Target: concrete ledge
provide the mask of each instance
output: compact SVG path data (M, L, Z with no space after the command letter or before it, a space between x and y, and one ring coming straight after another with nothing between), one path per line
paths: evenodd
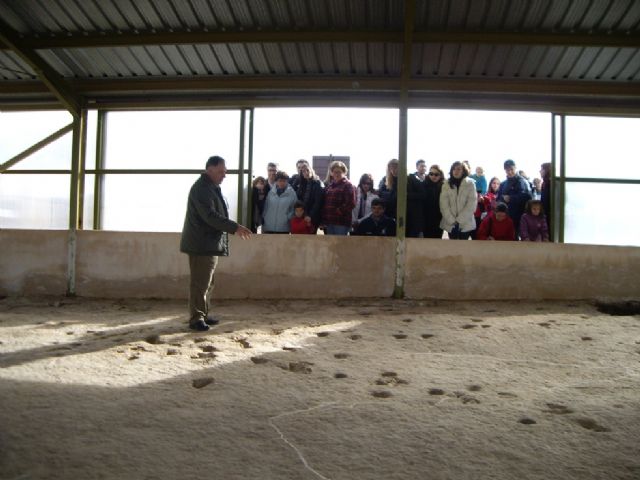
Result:
M316 236L258 235L246 241L230 236L230 257L221 257L216 274L215 297L220 298L316 298L339 297L389 297L393 291L394 271L394 240L387 238L343 238ZM81 296L98 297L141 297L186 298L188 293L189 273L187 256L179 252L180 233L147 233L79 231L78 237L76 293Z
M503 242L467 242L421 239L406 239L405 293L408 298L468 299L588 299L597 298L620 299L640 298L640 248ZM231 236L231 256L220 259L216 277L215 297L228 299L390 297L393 292L395 276L395 238L259 235L246 242ZM189 276L187 256L179 252L180 233L160 233L77 231L76 293L81 297L149 297L183 299L187 297ZM64 294L66 290L68 231L0 230L0 295Z
M77 231L76 293L80 296L93 297L129 297L186 298L188 293L189 272L186 257L179 252L180 233L157 233L94 231Z
M0 230L0 295L64 295L67 290L67 255L68 231L40 230Z
M290 235L259 235L246 242L233 237L231 244L231 256L221 260L216 291L221 298L338 298L361 297L388 297L392 296L395 270L394 238L372 238Z
M640 298L640 248L567 244L475 241L451 241L407 239L405 294L408 298L471 299L551 299Z

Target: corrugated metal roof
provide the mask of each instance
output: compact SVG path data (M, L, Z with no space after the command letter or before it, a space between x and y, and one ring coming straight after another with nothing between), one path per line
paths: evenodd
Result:
M6 0L0 3L1 16L11 27L23 34L57 35L80 34L87 32L113 33L132 31L164 31L285 29L399 29L403 27L404 2L400 0L238 0L231 1L208 0L99 0L60 0L52 1L30 0ZM634 0L591 1L582 0L416 0L415 29L443 31L459 29L472 30L606 32L637 32L640 15L640 3Z
M0 0L0 18L47 64L67 81L95 81L95 90L106 92L99 80L119 80L133 92L136 84L124 82L140 79L158 80L239 78L282 79L326 78L390 79L384 88L399 89L404 45L405 1L399 0L7 0ZM415 40L412 46L411 78L416 81L443 78L469 81L470 88L482 91L482 86L474 80L493 79L508 82L524 79L566 82L604 82L628 86L640 82L640 2L635 0L416 0L413 24ZM32 95L35 72L29 63L8 49L0 49L0 102L16 97L16 82L24 81ZM413 82L411 88L416 91L430 86ZM2 87L11 83L11 95L3 94ZM227 88L241 92L242 88L229 83ZM252 91L260 90L259 84L253 84ZM247 34L238 40L232 34ZM90 96L91 89L80 94Z

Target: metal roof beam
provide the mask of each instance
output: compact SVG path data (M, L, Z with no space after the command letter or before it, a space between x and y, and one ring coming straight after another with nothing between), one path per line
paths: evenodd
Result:
M24 39L26 45L34 49L73 48L117 47L172 44L170 45L191 44L260 43L350 42L402 42L403 36L403 31L321 31L317 30L309 31L211 31L169 32L105 33L39 38L41 37L29 37Z
M123 93L129 91L155 92L162 91L194 91L239 90L325 90L370 91L399 91L401 87L401 78L387 78L351 77L347 78L297 77L253 77L249 78L235 77L213 77L198 79L177 78L170 80L138 80L134 81L100 80L80 81L76 83L78 90L89 95L93 92L110 92ZM631 83L573 81L520 80L506 81L502 79L491 80L477 79L427 78L421 79L412 78L407 80L408 91L463 91L476 92L603 95L640 96L640 83Z
M80 114L81 102L79 98L69 87L61 76L31 48L27 46L19 34L15 31L0 18L0 40L19 56L26 63L32 68L49 89L71 113L75 118Z
M277 90L301 91L310 90L339 90L357 92L379 91L396 92L401 90L401 79L397 77L285 77L279 76L267 77L259 76L243 77L219 76L221 77L142 79L102 79L74 81L72 85L76 91L86 96L89 101L97 96L115 94L159 94L175 92L183 93L191 91L195 97L205 92L243 91L254 92ZM520 79L516 80L460 78L411 78L406 81L409 92L429 91L515 93L605 96L640 96L640 82L602 82L562 80ZM0 103L2 99L1 95L39 94L47 91L42 85L36 82L27 83L6 81L0 83Z
M434 31L424 32L414 32L414 43L461 43L503 45L536 45L559 46L606 47L640 47L640 35L620 34L559 33L525 32L477 31L454 31L440 32Z
M294 31L222 31L180 32L96 33L42 38L30 36L21 39L22 44L28 49L119 47L153 45L255 43L305 43L328 42L367 42L404 43L404 31L349 31ZM640 47L640 35L619 33L564 33L484 31L421 31L413 31L413 43L467 43L500 45L504 44L611 47ZM10 44L4 40L5 48Z

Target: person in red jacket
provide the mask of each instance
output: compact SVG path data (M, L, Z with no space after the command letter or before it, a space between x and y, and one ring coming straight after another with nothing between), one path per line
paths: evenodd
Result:
M297 201L294 205L294 215L290 221L290 234L315 234L315 229L310 220L310 218L308 222L305 214L304 203Z
M490 240L513 241L515 240L515 231L514 224L508 213L508 209L507 205L503 203L498 203L493 211L486 216L480 225L477 235L477 240Z

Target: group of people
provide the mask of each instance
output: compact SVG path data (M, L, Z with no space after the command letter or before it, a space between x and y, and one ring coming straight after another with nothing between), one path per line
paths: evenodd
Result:
M356 188L348 179L346 164L338 161L331 163L325 183L320 180L306 160L297 162L298 173L291 178L274 164L268 165L268 179L258 177L254 182L253 200L254 218L251 230L231 219L220 186L226 176L226 161L218 155L207 159L205 170L190 189L179 250L188 255L190 272L189 327L197 331L206 331L219 322L219 318L209 314L210 300L219 256L228 256L228 235L232 234L246 240L260 227L264 233L315 234L321 226L327 235L395 235L397 194L398 161L394 159L388 162L386 175L375 190L372 175L363 174ZM423 159L416 162L416 172L409 176L407 186L407 233L414 237L442 238L444 230L452 239L509 240L548 241L550 163L542 164L541 200L533 198L531 184L517 172L514 160L504 161L506 180L501 182L495 177L487 184L480 168L476 169L475 178L469 174L471 167L463 162L453 162L446 180L442 171L436 164L427 169Z
M473 175L468 161L457 161L452 164L447 178L438 164L427 167L425 160L416 161L416 171L407 177L406 210L406 236L417 238L443 238L445 231L449 239L549 241L550 195L551 163L543 163L540 172L542 177L531 182L522 171L517 171L515 162L510 159L504 162L506 178L503 182L496 176L487 182L482 167L477 167ZM348 168L341 160L330 163L325 181L319 178L307 160L299 160L296 164L297 173L291 177L274 163L268 163L266 178L259 176L253 182L251 231L269 234L316 234L320 228L327 235L395 236L399 163L395 158L388 162L385 175L376 186L371 173L362 174L356 187L348 178Z
M342 161L334 161L329 165L327 179L321 180L307 160L299 160L296 165L297 173L291 177L274 163L268 163L266 178L260 176L254 179L252 197L252 232L257 233L259 227L264 234L316 234L320 228L327 235L395 235L395 218L384 214L387 203L383 202L375 192L371 175L363 175L358 186L354 186L347 177L348 168Z

